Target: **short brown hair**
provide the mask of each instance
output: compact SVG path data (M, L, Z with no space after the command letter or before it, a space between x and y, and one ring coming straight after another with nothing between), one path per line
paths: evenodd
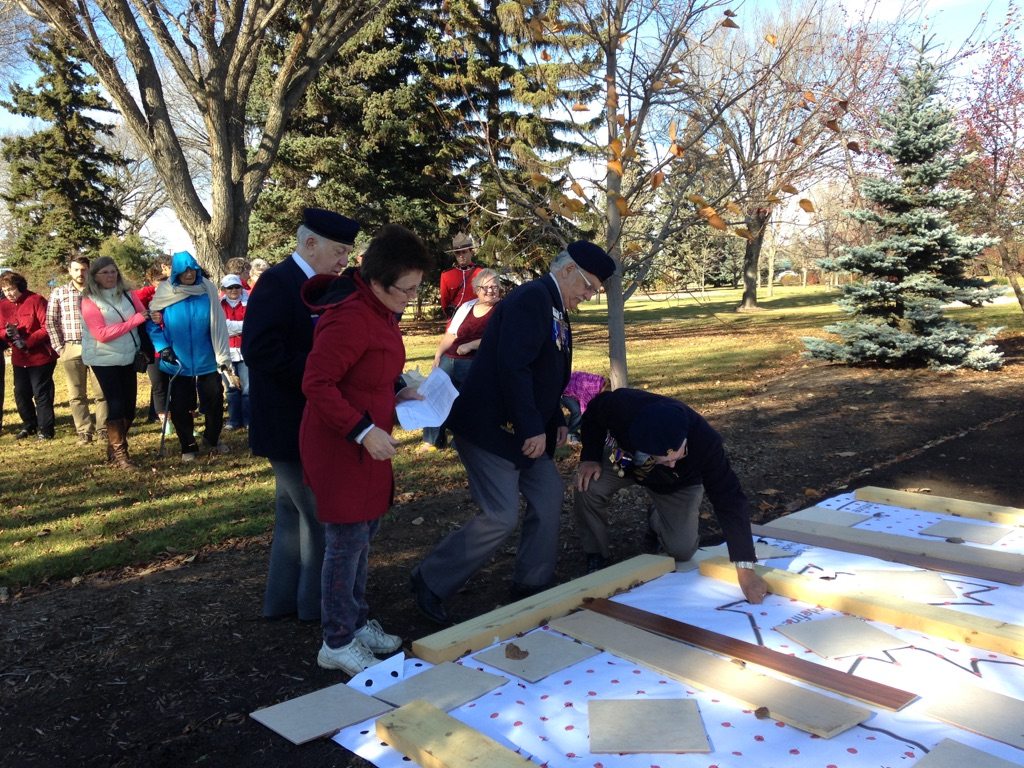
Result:
M390 288L402 274L416 270L427 272L433 265L433 260L421 238L406 227L396 224L387 224L376 232L362 258L360 269L360 274L367 283L374 280L385 288Z
M67 262L67 267L70 268L71 264L77 263L87 269L90 264L90 259L86 256L78 254L70 256Z

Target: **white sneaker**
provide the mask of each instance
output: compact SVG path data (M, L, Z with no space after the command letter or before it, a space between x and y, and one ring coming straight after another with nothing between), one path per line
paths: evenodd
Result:
M198 454L195 452L183 452L181 455L181 459L182 463L188 463L196 461Z
M336 649L331 648L323 643L317 657L317 663L321 668L330 669L339 669L353 676L380 662L360 640L356 638L346 645Z
M376 654L391 654L403 646L401 637L384 632L379 622L371 619L355 633L354 638L362 643L367 649Z

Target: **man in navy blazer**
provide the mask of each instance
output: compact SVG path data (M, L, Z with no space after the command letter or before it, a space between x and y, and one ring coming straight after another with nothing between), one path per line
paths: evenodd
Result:
M250 370L250 446L253 454L269 458L275 477L275 523L263 610L264 617L277 618L296 614L301 621L320 621L320 582L324 548L323 526L316 518L314 496L303 480L298 437L305 401L301 388L306 359L311 349L315 318L300 298L300 289L307 279L317 274L338 274L346 267L360 223L331 211L307 207L297 234L297 247L290 257L264 271L249 298L242 336L242 353Z
M550 274L520 286L496 306L471 369L447 422L455 437L456 448L466 469L472 496L482 511L440 543L411 574L416 606L429 618L441 624L449 621L442 601L456 592L493 554L518 524L520 493L527 503L512 583L512 597L522 597L547 588L554 576L563 486L553 459L554 448L566 440L567 431L559 400L569 378L572 358L572 336L567 312L576 310L581 301L592 298L615 270L615 262L598 246L582 240L569 245L551 263Z

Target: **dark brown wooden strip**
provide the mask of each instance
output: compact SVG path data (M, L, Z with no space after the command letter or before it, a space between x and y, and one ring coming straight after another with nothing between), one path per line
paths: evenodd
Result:
M918 698L915 694L868 680L803 659L702 628L602 598L583 601L585 608L651 632L727 656L775 670L795 679L890 710L898 711Z
M940 572L950 573L1012 585L1024 585L1024 574L984 565L959 563L926 555L887 550L874 546L803 531L752 524L751 529L754 535L811 545L848 553L865 555L889 562L895 562Z

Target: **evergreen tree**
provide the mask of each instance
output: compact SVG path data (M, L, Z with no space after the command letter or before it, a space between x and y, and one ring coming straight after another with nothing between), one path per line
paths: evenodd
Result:
M463 223L458 229L472 230L482 244L481 258L506 266L531 265L545 269L556 237L579 237L578 225L573 222L582 207L566 197L569 163L589 151L574 140L581 130L596 129L597 119L587 122L576 113L575 122L565 117L567 107L591 101L598 88L583 77L595 67L598 61L572 22L561 18L560 0L449 0L444 4L443 33L435 42L436 67L434 82L442 97L443 118L454 134L439 159L447 163L460 181Z
M386 222L400 223L416 231L428 241L440 245L451 223L449 211L456 195L446 163L438 161L451 137L442 124L436 104L438 96L426 74L432 65L427 36L438 34L436 3L392 0L386 12L380 14L341 50L336 61L324 66L308 91L303 106L293 112L275 164L254 211L250 233L250 257L260 256L273 262L290 253L303 206L312 205L330 208L358 219L369 234Z
M974 307L993 299L997 292L966 276L967 264L995 240L989 237L961 235L949 215L970 200L971 194L948 184L949 178L965 161L954 152L958 139L953 112L939 101L940 72L926 57L928 46L922 43L914 69L901 75L899 93L892 109L881 117L881 125L888 137L874 144L890 160L891 170L886 176L869 179L863 185L863 194L876 207L851 213L856 220L872 225L878 231L873 243L845 250L839 257L820 262L827 270L852 272L859 279L844 287L839 305L850 317L824 329L841 337L842 342L805 338L808 357L849 363L950 368L992 369L1001 366L1001 354L988 342L998 329L982 332L944 316L943 304L958 300Z
M32 134L2 139L2 155L9 164L10 185L2 196L9 209L16 236L11 262L47 266L63 262L71 253L92 251L119 227L120 213L114 201L120 190L109 169L123 161L111 155L98 140L101 135L109 135L112 129L90 116L88 112L114 112L98 89L98 78L85 72L74 51L48 33L35 38L27 53L41 73L32 90L15 84L10 87L11 100L0 102L10 112L50 123L50 127Z

